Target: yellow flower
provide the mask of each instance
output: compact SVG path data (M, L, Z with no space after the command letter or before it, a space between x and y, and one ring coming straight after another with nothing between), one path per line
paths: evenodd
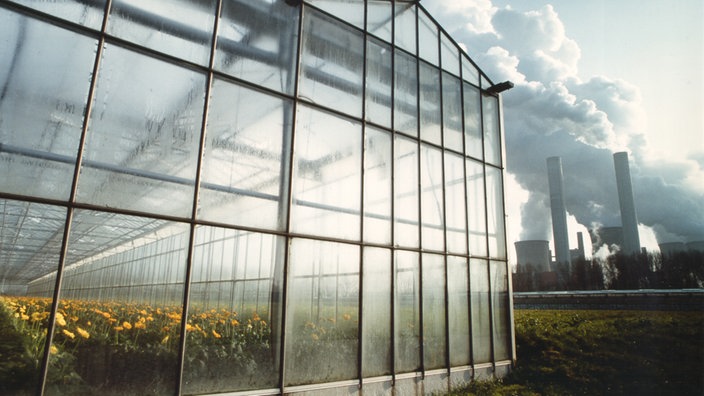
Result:
M213 336L218 339L221 338L221 335L218 333L213 329L212 332Z
M169 339L169 335L166 335L161 341L162 344L166 344Z
M132 328L132 326L129 322L125 321L126 322L123 322L122 326L123 328L128 330Z
M125 329L121 326L116 326L114 329L119 332L120 331L124 330Z
M64 318L63 314L57 312L56 317L56 323L61 326L65 326L66 324L65 318Z
M68 337L72 339L76 338L75 337L75 334L65 329L61 331Z
M77 327L76 330L79 334L81 336L86 339L87 339L90 337L90 333L79 327Z
M239 323L236 319L232 319L231 322L232 326L236 326L240 324Z
M312 339L316 341L319 340L319 336L317 334L313 333L312 332L311 337Z
M351 319L351 315L347 313L343 314L343 319L345 320L349 320Z
M21 319L26 321L27 320L29 319L29 316L23 313L21 313L20 316Z
M53 356L54 355L58 353L58 348L55 346L53 345L52 344L50 348L50 352Z

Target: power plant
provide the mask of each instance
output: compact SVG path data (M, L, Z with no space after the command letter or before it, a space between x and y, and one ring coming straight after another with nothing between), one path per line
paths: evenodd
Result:
M549 191L552 220L553 237L555 253L555 260L557 263L570 264L570 255L567 224L566 209L564 201L563 178L562 166L560 157L548 157L547 163Z

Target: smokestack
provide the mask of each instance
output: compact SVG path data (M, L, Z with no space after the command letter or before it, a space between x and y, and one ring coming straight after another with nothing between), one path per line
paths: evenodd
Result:
M639 254L641 249L638 230L638 224L635 207L627 152L618 152L613 155L620 208L623 233L623 242L622 251L626 254Z
M567 225L566 211L564 202L563 183L563 175L561 161L561 157L547 157L548 178L552 221L553 234L556 262L560 264L570 264L570 255Z

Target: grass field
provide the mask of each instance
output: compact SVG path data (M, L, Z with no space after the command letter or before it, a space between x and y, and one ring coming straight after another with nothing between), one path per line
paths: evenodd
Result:
M704 312L614 311L594 311L516 310L517 364L513 372L501 381L476 382L451 394L455 395L658 395L704 395Z

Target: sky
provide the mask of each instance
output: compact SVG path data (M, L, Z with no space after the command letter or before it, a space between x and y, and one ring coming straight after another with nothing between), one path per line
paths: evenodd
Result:
M549 156L561 156L571 249L577 247L576 233L581 231L588 239L588 229L598 226L620 226L620 218L612 154L621 151L628 152L641 241L649 251L658 251L657 242L684 242L704 240L704 2L697 0L424 0L420 2L494 82L511 80L516 86L503 94L506 158L506 200L509 252L515 261L513 243L518 240L539 239L552 241L546 161ZM605 247L587 254L601 255L609 253Z

